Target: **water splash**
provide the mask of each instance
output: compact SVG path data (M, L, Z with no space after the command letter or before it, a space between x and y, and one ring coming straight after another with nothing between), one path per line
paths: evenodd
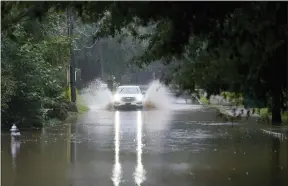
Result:
M194 109L195 105L189 104L180 104L175 102L178 100L179 102L179 98L177 100L174 96L167 87L158 80L154 80L149 84L148 88L144 97L144 108L148 109L169 110ZM85 88L81 91L81 95L84 102L87 107L91 110L95 110L111 109L113 98L112 92L107 88L107 84L103 83L101 80L97 79L92 82ZM197 108L202 107L196 104Z
M175 100L176 99L169 95L170 92L169 89L158 80L155 80L151 82L147 91L145 95L145 97L144 101L146 106L149 107L154 107L158 109L171 109L172 107L172 105Z
M112 100L112 92L108 89L107 84L103 83L101 80L97 79L92 82L85 88L81 91L81 95L84 102L87 107L92 110L97 109L106 109L111 104Z

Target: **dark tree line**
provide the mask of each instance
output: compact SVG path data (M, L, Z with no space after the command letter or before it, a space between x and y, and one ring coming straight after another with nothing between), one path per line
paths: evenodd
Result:
M174 80L182 89L193 91L196 86L206 90L210 95L222 91L231 91L241 93L250 98L262 102L266 105L270 97L272 101L272 123L277 124L281 123L281 107L286 102L285 97L287 93L287 2L281 2L80 2L38 2L34 4L28 2L15 4L6 2L2 8L2 23L2 28L9 30L13 29L9 23L33 17L44 18L48 11L54 10L65 11L66 7L71 6L84 23L96 23L103 20L98 32L92 37L96 40L101 37L115 36L124 31L132 36L147 42L147 46L140 56L133 59L133 63L143 67L153 61L159 60L166 64L172 64L169 81ZM5 13L16 7L19 12L9 18ZM148 28L145 32L141 31L142 26Z

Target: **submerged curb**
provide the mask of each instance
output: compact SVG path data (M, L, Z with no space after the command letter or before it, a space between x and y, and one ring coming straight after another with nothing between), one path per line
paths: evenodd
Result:
M282 131L276 132L275 132L271 129L267 130L265 129L261 129L261 130L263 133L279 139L282 140L280 141L287 140L288 138L288 132L287 128L286 131L283 131L283 128Z

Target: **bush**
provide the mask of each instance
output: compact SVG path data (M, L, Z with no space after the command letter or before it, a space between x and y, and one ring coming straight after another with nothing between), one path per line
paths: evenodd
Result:
M205 105L209 104L209 100L208 99L204 97L200 97L200 100L198 100L202 103L200 104L205 104Z
M68 115L68 108L69 108L67 104L63 103L55 103L53 106L53 108L47 112L48 119L49 118L56 118L62 121L65 120Z

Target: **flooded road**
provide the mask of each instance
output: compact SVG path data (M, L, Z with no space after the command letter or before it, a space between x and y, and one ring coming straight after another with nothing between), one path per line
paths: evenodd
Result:
M280 140L262 132L263 126L252 124L244 124L218 123L214 121L217 113L212 109L203 109L198 106L189 106L185 105L184 109L171 111L105 111L91 111L80 116L77 122L51 128L47 128L37 132L24 132L19 141L12 140L9 134L2 133L1 144L1 186L93 186L97 185L101 186L120 185L126 186L142 185L173 186L177 185L186 186L196 185L201 186L256 185L267 186L288 185L288 139Z

